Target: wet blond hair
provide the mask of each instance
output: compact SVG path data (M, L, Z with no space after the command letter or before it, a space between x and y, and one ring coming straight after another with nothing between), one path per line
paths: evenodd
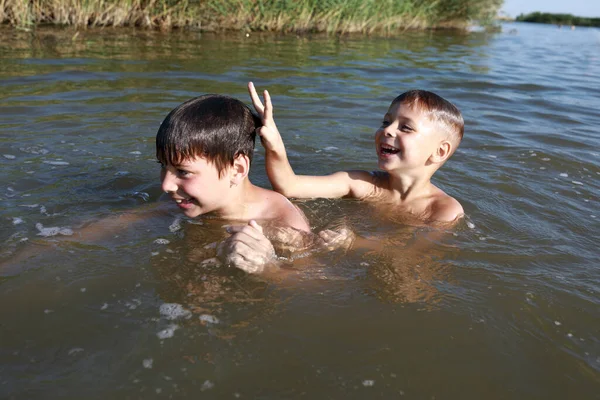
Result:
M453 146L453 153L459 145L463 137L464 131L464 120L460 111L455 105L436 94L432 92L424 90L409 90L396 97L391 103L390 107L398 103L405 105L416 111L423 113L423 115L438 126L441 130L447 134Z

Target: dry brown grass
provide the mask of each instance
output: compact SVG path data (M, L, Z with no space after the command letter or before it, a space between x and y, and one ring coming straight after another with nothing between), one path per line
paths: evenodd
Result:
M502 0L438 0L427 2L419 0L224 0L5 0L0 0L0 21L22 29L27 29L40 24L68 25L82 27L130 26L166 30L180 28L193 28L205 30L241 30L290 32L373 33L377 32L392 33L400 30L442 27L464 27L472 19L484 19L496 13Z

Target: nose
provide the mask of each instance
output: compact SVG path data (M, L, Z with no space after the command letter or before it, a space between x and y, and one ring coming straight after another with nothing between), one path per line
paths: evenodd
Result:
M391 124L384 128L384 135L387 137L396 137L396 129L394 126L394 124Z
M161 187L164 192L168 193L172 193L176 192L177 188L176 180L176 176L172 173L166 169L161 170Z

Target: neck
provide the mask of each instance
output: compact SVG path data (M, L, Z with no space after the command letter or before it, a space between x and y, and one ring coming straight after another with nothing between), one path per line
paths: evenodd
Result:
M225 206L214 212L221 218L236 220L246 220L248 202L249 198L254 186L246 177L240 185L232 186L225 196L226 196Z
M414 198L420 196L429 191L431 184L429 175L419 177L406 174L398 174L390 171L389 176L389 188L393 191L396 198L401 202L406 202L410 201Z

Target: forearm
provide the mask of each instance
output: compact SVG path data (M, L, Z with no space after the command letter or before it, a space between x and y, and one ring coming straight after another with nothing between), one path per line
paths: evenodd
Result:
M295 188L298 180L298 176L294 172L289 162L283 143L275 149L267 150L265 155L266 161L266 167L267 175L272 185L274 190L282 194L287 197L295 197Z

